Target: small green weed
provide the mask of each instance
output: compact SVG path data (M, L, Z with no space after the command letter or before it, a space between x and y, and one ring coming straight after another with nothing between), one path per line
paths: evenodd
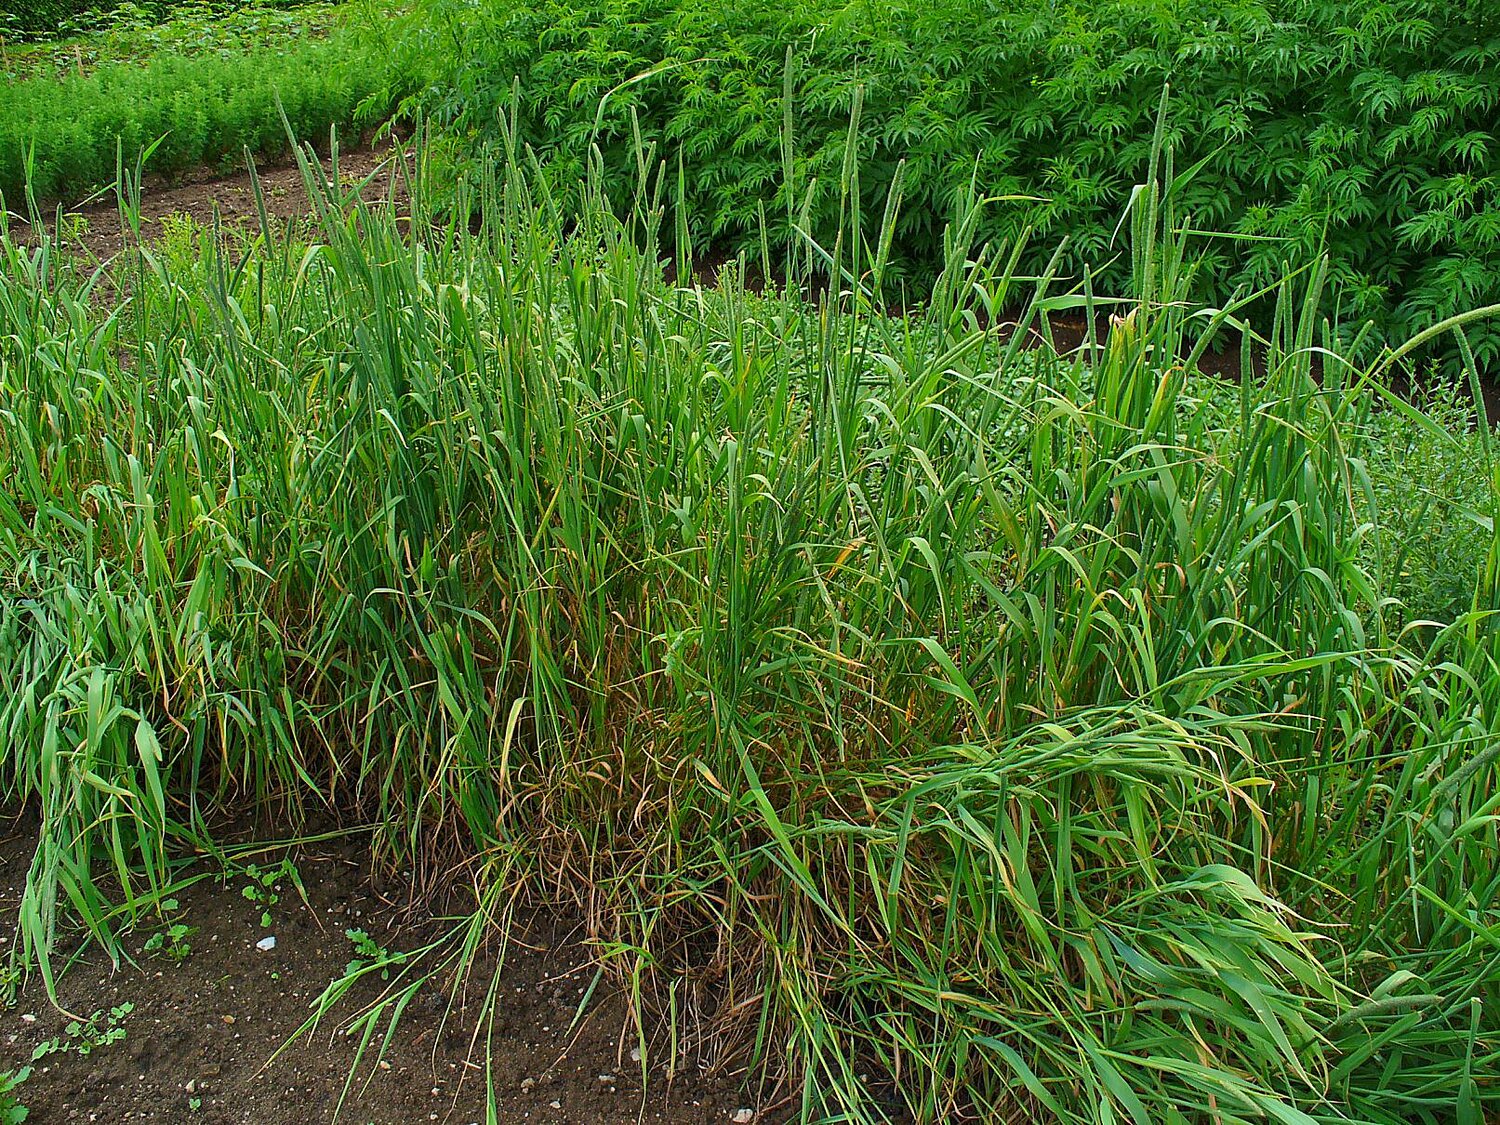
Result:
M296 882L298 877L295 865L289 860L284 859L277 866L265 868L252 864L243 869L242 873L249 881L242 891L243 898L261 907L260 924L264 927L271 927L273 919L272 909L280 900L281 883L285 878Z
M169 926L166 930L158 931L150 936L144 946L144 952L150 955L163 954L174 961L181 962L191 955L191 945L186 939L194 931L193 927L178 923Z
M88 234L91 228L88 218L81 214L67 214L59 217L57 225L57 236L60 243L67 244L81 242Z
M73 1020L66 1025L63 1036L55 1036L42 1042L32 1051L32 1062L54 1054L76 1053L81 1057L86 1057L96 1050L126 1039L125 1020L133 1010L133 1003L125 1002L109 1009L107 1013L98 1009L86 1020Z
M399 952L392 954L379 944L365 930L354 928L345 930L345 936L355 946L356 956L346 965L346 976L352 977L369 965L379 965L381 969L380 976L383 981L390 980L390 967L405 964L406 954Z
M163 955L176 962L184 961L192 953L188 938L196 929L180 921L172 921L170 916L179 909L178 899L170 898L161 902L160 909L166 927L151 934L143 946L143 953L153 956Z
M28 1119L29 1110L20 1100L16 1091L31 1075L33 1069L29 1066L24 1066L17 1070L0 1072L0 1125L20 1125Z

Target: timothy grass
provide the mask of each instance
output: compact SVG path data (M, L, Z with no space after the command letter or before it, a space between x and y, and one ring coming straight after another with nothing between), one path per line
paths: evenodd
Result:
M517 904L565 904L585 917L601 963L631 995L646 1069L662 1076L696 1053L753 1058L809 1121L1058 1119L1064 1121L1476 1121L1500 1099L1500 875L1496 875L1496 477L1486 435L1458 436L1381 389L1385 371L1343 361L1318 321L1320 262L1278 285L1264 379L1201 394L1189 354L1237 314L1182 301L1195 267L1161 142L1128 215L1129 287L1106 296L1016 272L1024 246L978 244L982 207L971 194L944 238L944 268L919 312L881 314L896 204L875 230L850 205L837 240L788 254L785 288L755 295L733 262L710 287L661 250L664 203L687 176L639 150L634 194L606 205L597 161L574 210L513 144L472 183L474 226L436 217L420 149L406 217L308 164L318 241L203 230L193 259L139 245L118 264L115 304L52 243L0 241L0 645L0 783L42 813L15 954L50 980L66 916L109 946L115 926L159 897L169 855L223 807L354 808L381 823L380 846L392 856L470 855L474 917L394 973L388 1017L441 965L461 967ZM1467 464L1485 495L1472 517L1484 536L1461 612L1430 626L1405 626L1371 463L1389 417ZM1071 355L1026 346L996 315L1078 300L1114 312L1108 333ZM843 193L858 199L859 163L849 156Z

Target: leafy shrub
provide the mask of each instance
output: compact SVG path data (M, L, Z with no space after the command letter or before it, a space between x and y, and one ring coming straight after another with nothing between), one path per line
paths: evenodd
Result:
M246 148L256 153L277 152L286 145L286 131L277 109L278 98L295 133L307 137L325 134L329 126L382 117L395 102L383 63L362 35L343 30L324 40L310 40L288 50L251 51L236 57L157 57L145 65L108 65L85 78L27 80L0 90L0 193L13 208L21 205L30 162L32 189L42 199L78 194L110 181L115 173L118 143L128 159L160 139L148 168L166 173L239 157Z
M1500 7L1487 0L1235 0L1190 6L1171 0L900 0L830 6L808 0L526 0L427 0L409 35L412 54L434 63L422 105L475 138L493 137L517 82L520 136L560 162L560 182L576 184L589 140L601 143L617 191L632 175L632 119L668 160L686 159L685 206L700 233L729 247L757 248L762 204L772 240L786 243L807 191L811 231L824 238L838 225L843 139L858 90L862 95L864 206L874 225L898 162L906 161L897 247L909 263L937 261L943 225L971 186L991 195L1045 197L996 208L986 234L1013 239L1029 228L1070 243L1068 269L1109 257L1121 204L1145 172L1154 115L1168 81L1167 132L1183 168L1201 163L1182 199L1195 224L1234 236L1212 241L1197 297L1222 302L1234 289L1255 290L1326 244L1340 319L1373 318L1384 339L1407 334L1457 310L1500 299L1500 135ZM1482 366L1500 361L1500 332L1490 328L1471 337ZM787 122L794 126L794 176L782 176ZM1124 265L1105 266L1101 284L1119 284Z
M0 34L21 40L51 36L71 27L76 20L96 4L92 0L11 0L11 4L5 13L0 13Z

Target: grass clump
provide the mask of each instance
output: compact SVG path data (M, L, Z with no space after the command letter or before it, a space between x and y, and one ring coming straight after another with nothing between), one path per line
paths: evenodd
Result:
M1191 353L1233 314L1185 302L1195 265L1170 172L1157 164L1130 207L1130 269L1107 333L1070 356L1026 345L996 314L1020 306L1024 330L1067 288L1017 271L1025 246L982 244L983 209L971 200L947 234L943 269L920 313L881 314L896 211L876 230L851 220L837 240L786 263L787 291L747 293L737 263L712 287L670 281L661 238L666 182L643 150L629 203L608 207L597 163L574 210L513 146L474 182L476 225L435 217L419 153L409 222L309 165L318 244L202 233L197 260L128 254L113 306L47 242L28 250L0 236L0 502L0 725L11 734L0 781L42 813L18 949L49 975L64 902L106 943L112 917L148 911L170 851L228 804L357 807L379 822L385 850L405 856L461 841L477 857L473 936L522 901L583 911L602 962L633 994L646 1066L680 1067L688 1050L748 1051L810 1121L1045 1116L1067 1121L1475 1119L1500 1099L1494 726L1500 557L1491 521L1464 612L1430 629L1400 628L1376 545L1388 518L1367 462L1390 409L1446 450L1469 450L1491 512L1500 487L1488 450L1391 401L1325 338L1316 265L1285 283L1265 339L1268 373L1227 399L1190 386ZM397 965L392 988L409 990L435 951Z

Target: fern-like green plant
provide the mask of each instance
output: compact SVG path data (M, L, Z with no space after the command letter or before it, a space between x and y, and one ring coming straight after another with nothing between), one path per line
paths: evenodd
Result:
M1500 300L1500 145L1493 122L1500 105L1500 8L1485 0L1233 0L1206 7L1165 0L951 0L829 6L804 0L648 3L644 0L425 0L408 27L408 47L434 67L417 103L466 136L492 139L515 91L520 138L550 156L560 185L580 183L590 143L600 146L610 187L625 199L637 172L630 153L637 136L695 170L680 201L699 237L725 252L800 244L796 216L821 240L838 230L847 124L857 93L862 107L860 203L876 228L899 163L904 201L893 233L896 268L924 274L941 258L943 227L971 192L1008 199L990 211L982 234L1012 243L1031 230L1039 247L1067 237L1062 267L1078 279L1084 262L1106 262L1095 284L1119 288L1125 279L1123 258L1108 265L1121 206L1148 169L1156 108L1171 85L1162 138L1194 173L1180 190L1182 212L1205 234L1196 297L1220 303L1281 277L1287 264L1326 252L1330 259L1329 313L1351 327L1373 319L1376 340L1401 338L1461 309ZM1481 370L1500 365L1500 330L1479 328L1470 340ZM793 126L793 176L783 176L788 120ZM1040 271L1049 255L1036 250L1024 264Z

